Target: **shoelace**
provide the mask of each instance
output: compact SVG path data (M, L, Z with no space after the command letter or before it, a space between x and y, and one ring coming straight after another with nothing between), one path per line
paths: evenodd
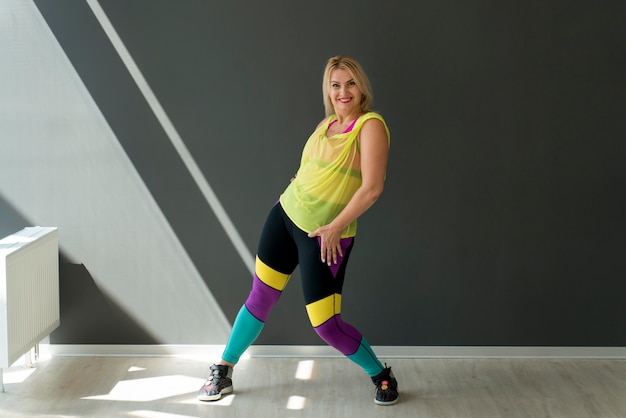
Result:
M227 377L223 374L222 374L221 370L217 369L212 369L211 372L209 379L212 383L217 384L218 384L221 378Z

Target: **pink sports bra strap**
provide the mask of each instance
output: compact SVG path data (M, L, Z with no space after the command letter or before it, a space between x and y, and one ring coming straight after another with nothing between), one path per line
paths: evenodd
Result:
M358 119L358 118L352 121L352 123L341 133L346 133L351 132L355 124ZM333 120L328 126L330 128L333 124L337 122L337 120Z

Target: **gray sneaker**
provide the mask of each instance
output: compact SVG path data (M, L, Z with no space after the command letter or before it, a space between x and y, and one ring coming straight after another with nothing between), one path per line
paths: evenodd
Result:
M221 399L222 395L234 392L233 391L232 376L233 369L231 367L222 365L212 365L210 368L210 374L205 383L198 393L197 398L202 401L215 401Z

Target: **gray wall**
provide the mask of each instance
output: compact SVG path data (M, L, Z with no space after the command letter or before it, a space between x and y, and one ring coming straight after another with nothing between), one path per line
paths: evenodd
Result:
M363 2L301 2L104 0L99 3L250 252L254 252L264 217L298 166L300 147L322 116L321 75L327 57L341 52L360 59L373 82L376 109L385 116L393 135L386 190L381 200L362 218L344 294L344 315L375 345L465 345L626 346L625 220L626 146L623 142L626 74L624 14L622 3L543 2ZM249 290L249 266L231 240L86 2L39 0L11 0L3 45L24 68L3 67L2 81L12 89L3 97L0 208L3 234L29 223L59 226L64 260L62 271L62 326L52 337L57 343L224 343L231 322ZM307 320L296 276L272 315L259 344L320 344ZM32 22L33 30L24 34L23 21ZM26 175L16 176L18 167L28 168Z

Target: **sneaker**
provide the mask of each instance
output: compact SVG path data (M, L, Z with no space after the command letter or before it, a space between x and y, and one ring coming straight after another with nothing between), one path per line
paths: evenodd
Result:
M231 367L223 365L212 365L210 368L210 375L204 385L199 391L197 396L200 401L215 401L221 399L222 395L234 392L233 391L232 376L233 369Z
M383 405L387 406L397 403L398 399L397 381L392 372L390 367L384 369L381 373L376 376L371 378L376 387L376 392L374 402L379 405Z

